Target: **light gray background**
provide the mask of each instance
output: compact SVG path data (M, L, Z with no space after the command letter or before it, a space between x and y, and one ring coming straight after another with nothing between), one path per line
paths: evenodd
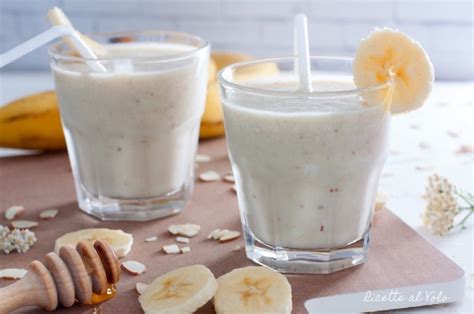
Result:
M352 55L359 40L375 27L388 26L398 28L415 38L425 47L433 61L438 79L461 80L474 79L473 18L473 0L467 0L311 0L115 0L0 0L1 19L0 38L0 52L4 51L48 28L45 16L48 8L56 4L63 8L77 28L84 32L156 29L184 31L199 35L211 41L214 49L239 51L261 56L290 55L292 50L292 18L295 13L303 12L308 15L310 23L309 28L312 54L323 55ZM47 50L43 48L8 66L5 70L44 70L48 68Z

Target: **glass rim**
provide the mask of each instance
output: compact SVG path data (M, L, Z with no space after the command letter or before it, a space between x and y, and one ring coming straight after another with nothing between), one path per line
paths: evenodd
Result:
M180 59L193 56L203 50L210 48L210 43L202 37L183 32L160 30L134 30L130 31L102 32L96 32L85 34L86 36L96 37L110 38L137 34L154 36L161 35L170 35L195 40L199 44L191 50L174 54L159 56L133 57L121 57L117 58L111 57L99 57L96 59L77 56L67 55L62 52L57 51L59 47L66 44L65 40L62 39L48 48L48 53L51 59L70 61L78 61L83 62L96 61L94 62L101 61L110 62L120 60L147 61L171 61L176 59ZM145 41L137 41L140 42L147 42Z
M389 81L364 88L356 88L344 90L330 91L309 91L311 92L295 90L297 91L285 91L269 90L242 85L231 81L225 78L226 73L234 69L265 63L274 63L284 61L296 60L297 56L285 56L281 57L276 57L252 60L250 61L243 61L226 66L217 73L217 78L219 83L226 87L231 87L243 91L255 94L274 96L282 96L289 97L287 96L306 97L316 98L335 97L341 97L364 94L384 89L389 87L393 84ZM311 60L322 60L345 61L353 62L353 58L349 57L329 56L310 56Z

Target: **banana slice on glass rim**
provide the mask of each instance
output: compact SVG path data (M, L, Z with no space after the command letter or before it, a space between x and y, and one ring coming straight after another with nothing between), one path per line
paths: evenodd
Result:
M149 285L148 285L139 298L141 306L145 313L192 313L212 299L217 289L217 282L213 274L208 268L203 265L193 265L176 269L165 274L157 278Z
M215 310L217 314L234 313L291 313L292 307L292 300L291 287L285 276L269 268L260 266L251 266L237 269L236 269L218 278L218 288L213 300Z
M389 87L362 95L370 105L384 103L389 107L392 114L407 112L417 109L424 104L431 92L434 80L434 71L433 66L427 54L420 44L407 35L399 31L387 28L373 30L366 39L362 40L357 50L353 63L354 84L361 89L386 83L390 83Z

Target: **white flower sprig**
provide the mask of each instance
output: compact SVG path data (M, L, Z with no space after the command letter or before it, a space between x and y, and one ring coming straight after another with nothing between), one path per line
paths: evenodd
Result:
M29 250L31 246L33 246L36 241L35 233L27 229L19 230L21 229L16 229L10 230L7 226L0 225L0 250L3 250L4 253L8 254L15 250L19 253L24 253Z
M454 228L459 227L463 229L465 228L465 223L474 212L474 196L469 193L457 190L447 179L436 174L434 174L428 178L428 184L423 198L428 202L423 213L423 222L428 229L434 233L440 235L444 235ZM468 212L459 223L455 224L453 223L455 218L460 212ZM458 199L467 204L467 206L459 206Z

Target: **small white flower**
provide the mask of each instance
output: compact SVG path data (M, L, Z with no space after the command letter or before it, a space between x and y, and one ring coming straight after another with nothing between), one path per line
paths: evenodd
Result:
M4 251L4 253L8 254L15 250L19 253L24 253L30 249L34 244L37 240L35 234L31 231L27 229L19 230L21 229L13 229L12 231L7 227L0 225L0 249Z
M454 219L459 212L459 207L455 195L455 190L452 184L447 179L435 174L428 178L428 186L426 187L426 191L423 197L427 202L427 204L423 213L423 222L434 234L444 235L452 229L454 225Z

